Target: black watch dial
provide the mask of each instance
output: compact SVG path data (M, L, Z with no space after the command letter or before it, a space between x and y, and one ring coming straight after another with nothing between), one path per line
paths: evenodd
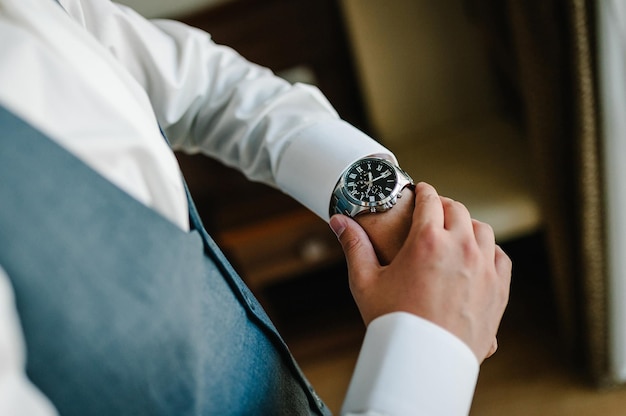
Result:
M359 161L351 166L345 175L345 184L349 195L356 200L364 204L369 206L378 204L390 196L394 189L398 179L394 167L388 162L381 159L366 158Z

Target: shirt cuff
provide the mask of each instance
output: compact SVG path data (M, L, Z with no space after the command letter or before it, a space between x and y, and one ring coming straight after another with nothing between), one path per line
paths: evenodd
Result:
M307 207L327 222L329 218L329 206L333 190L342 172L352 163L362 157L377 154L384 155L395 161L395 156L383 146L351 125L341 120L331 120L312 125L298 132L281 156L276 174L276 182L279 188Z
M345 401L342 410L342 415L376 414L397 416L406 415L440 415L445 416L468 415L471 405L479 370L479 363L470 348L458 338L444 329L420 317L404 312L397 312L377 318L369 325Z

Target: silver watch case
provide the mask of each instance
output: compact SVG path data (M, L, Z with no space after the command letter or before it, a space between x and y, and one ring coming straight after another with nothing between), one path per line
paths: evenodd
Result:
M350 165L342 174L333 192L329 212L331 216L335 214L343 214L352 217L354 217L362 213L369 212L373 213L386 211L390 209L397 203L397 199L401 197L401 193L404 188L408 186L414 187L414 181L405 171L390 161L386 159L375 157L368 157L359 160ZM365 159L372 159L385 164L394 170L396 175L396 182L394 188L388 196L381 200L370 202L362 201L351 196L347 190L347 175L353 166L363 161Z

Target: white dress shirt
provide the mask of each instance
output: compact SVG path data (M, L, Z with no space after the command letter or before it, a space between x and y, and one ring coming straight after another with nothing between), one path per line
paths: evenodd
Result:
M103 0L61 0L62 8L52 0L0 0L0 103L55 140L117 186L185 230L189 229L186 198L176 159L158 131L161 125L175 148L207 154L243 171L251 179L265 182L291 195L324 219L328 219L327 209L337 177L352 161L372 153L393 156L386 148L341 120L317 89L302 84L290 85L265 69L247 62L229 48L213 44L207 34L176 22L163 20L147 21L129 9ZM404 312L382 316L369 325L342 413L381 415L460 415L468 413L478 372L478 362L469 348L455 336L427 321ZM54 407L28 380L25 373L25 350L10 281L0 266L0 415L55 415Z

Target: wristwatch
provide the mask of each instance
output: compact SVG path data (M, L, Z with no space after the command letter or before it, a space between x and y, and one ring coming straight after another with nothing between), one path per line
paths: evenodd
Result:
M338 213L353 217L365 212L380 212L387 211L395 205L403 189L408 186L414 187L414 182L410 176L399 167L390 161L379 157L366 157L356 161L343 172L333 192L329 209L330 216Z

